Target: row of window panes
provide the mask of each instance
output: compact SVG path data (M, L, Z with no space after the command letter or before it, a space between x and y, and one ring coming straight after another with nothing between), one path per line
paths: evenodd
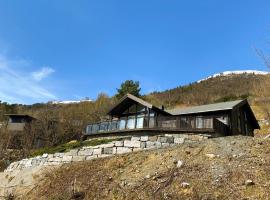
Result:
M177 124L177 120L175 119L162 120L159 122L161 127L166 128L213 128L213 119L211 118L196 117L196 118L188 120L186 119L188 118L180 118L179 124Z
M98 124L88 125L86 129L86 133L94 133L106 131L115 130L131 129L135 129L135 117L131 116L133 117L129 117L126 121L126 118L123 118L117 121L107 122L103 122ZM144 120L144 116L138 116L137 119L136 128L143 128Z
M141 115L137 116L137 123L134 122L136 121L135 116L131 116L127 118L129 119L124 118L120 118L120 120L109 122L105 122L98 124L88 125L87 128L86 132L89 133L93 133L106 131L117 130L132 129L139 128L143 128L145 123L144 122L144 115ZM185 118L181 118L180 121L180 127L178 128L187 128L191 126L191 128L213 128L213 120L214 119L210 118L197 117L189 121ZM158 125L164 128L177 128L177 122L174 118L174 120L162 120L160 125ZM155 124L155 121L154 116L150 116L149 123L150 124L146 127L153 128ZM135 125L136 124L136 128Z

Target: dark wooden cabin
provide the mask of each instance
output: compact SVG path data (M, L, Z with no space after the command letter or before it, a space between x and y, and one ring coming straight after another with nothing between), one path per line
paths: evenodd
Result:
M247 100L241 100L226 102L183 108L176 108L172 110L164 110L164 107L159 108L141 99L130 94L127 94L113 107L108 112L109 119L100 123L90 124L87 126L85 135L107 134L122 133L128 134L132 132L139 132L148 133L152 132L159 133L157 132L190 133L207 134L213 137L235 135L239 134L244 135L253 136L253 131L260 128Z

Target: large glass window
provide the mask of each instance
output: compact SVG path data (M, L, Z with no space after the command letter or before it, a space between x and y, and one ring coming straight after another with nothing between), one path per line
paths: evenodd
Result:
M108 127L108 122L102 122L100 125L100 130L98 131L104 132L102 131L107 131Z
M99 129L99 124L96 124L92 125L92 133L97 133Z
M180 127L183 128L188 128L188 122L187 117L181 117L180 120Z
M137 117L137 121L136 128L143 128L144 116L145 115L138 115Z
M92 130L92 125L88 125L86 129L86 133L88 134L91 134Z
M196 117L196 128L203 128L203 118L201 117Z
M149 124L149 128L154 128L155 124L155 122L154 113L150 113Z
M126 121L126 119L125 118L121 118L119 122L119 125L118 126L120 130L121 130L125 129Z
M213 128L213 120L210 116L209 118L205 118L204 121L203 129L204 128Z
M135 127L135 117L133 116L129 116L131 117L128 117L127 125L127 129L134 129Z
M164 117L163 119L162 117L161 123L161 127L166 128L176 128L177 127L176 124L176 119L174 118L168 117Z
M110 130L117 130L117 127L118 121L112 121L110 125Z

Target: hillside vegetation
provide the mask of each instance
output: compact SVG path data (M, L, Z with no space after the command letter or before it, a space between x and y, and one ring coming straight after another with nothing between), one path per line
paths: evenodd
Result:
M166 107L184 106L195 105L199 105L218 102L233 100L238 99L249 98L253 103L253 100L269 100L270 96L270 75L266 75L252 74L245 73L243 74L234 74L226 76L220 76L212 78L199 82L192 83L188 85L179 87L161 92L155 92L148 95L145 97L150 101L154 102L157 104L162 104Z
M270 176L269 172L270 168L269 148L270 140L266 140L255 138L240 136L211 139L202 142L188 143L178 146L155 150L131 153L124 155L65 165L54 171L52 169L37 179L38 185L22 199L92 199L159 199L188 199L192 200L229 199L270 199Z
M0 123L5 124L7 118L4 114L11 113L23 113L31 115L39 119L37 123L32 124L31 131L27 131L26 138L23 134L14 138L10 138L10 134L6 132L3 125L0 131L1 138L0 145L0 149L17 147L23 149L27 149L36 148L44 146L55 146L69 141L73 139L79 139L88 123L96 122L102 120L106 117L107 110L117 101L117 97L110 97L105 94L100 94L96 101L84 102L76 104L53 104L49 103L45 104L23 105L10 105L6 103L0 103L1 112L0 115ZM197 83L197 82L184 86L180 86L176 88L160 92L155 92L141 97L157 106L163 105L167 108L196 105L247 98L251 104L257 118L264 121L264 124L261 124L263 130L258 133L268 134L269 121L270 89L270 75L254 74L235 74L227 76L220 76L208 79ZM38 140L39 146L35 146ZM12 141L12 146L10 146L10 141Z

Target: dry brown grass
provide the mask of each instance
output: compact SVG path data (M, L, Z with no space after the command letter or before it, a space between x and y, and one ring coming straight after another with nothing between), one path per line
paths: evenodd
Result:
M270 185L270 141L245 137L227 137L197 143L187 144L177 147L134 153L115 157L95 160L63 166L58 170L47 173L43 181L25 199L71 199L74 193L79 192L84 194L86 199L193 199L191 200L203 199L270 199L270 193L269 189ZM177 168L174 162L176 160L183 160L184 164L181 168ZM251 186L246 186L244 182L248 179L253 180L255 184ZM213 153L218 156L211 159L206 156L207 153ZM184 182L188 182L191 185L187 188L180 185Z

